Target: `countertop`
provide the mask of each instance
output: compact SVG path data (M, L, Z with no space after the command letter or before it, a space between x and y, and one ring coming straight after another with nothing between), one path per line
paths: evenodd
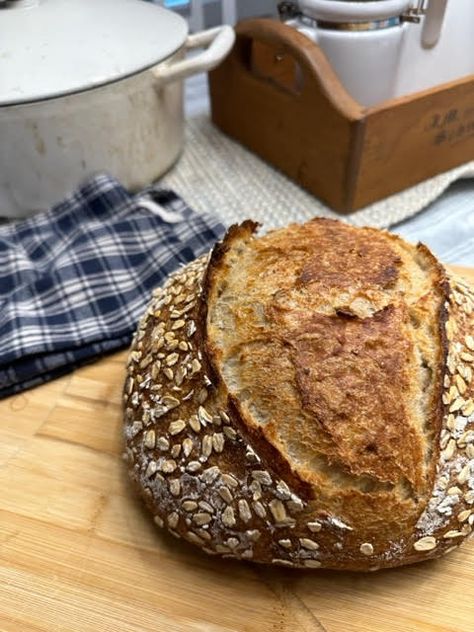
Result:
M103 359L62 378L0 402L0 631L8 632L472 632L474 625L474 540L469 541L444 558L397 569L366 573L287 569L215 558L159 529L132 492L121 455L123 450L121 396L125 373L125 351Z

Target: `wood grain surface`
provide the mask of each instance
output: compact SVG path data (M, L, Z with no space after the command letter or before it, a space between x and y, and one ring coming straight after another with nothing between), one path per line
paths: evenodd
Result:
M474 542L469 542L444 559L399 569L366 574L290 570L212 558L158 530L131 493L122 459L121 402L125 352L108 357L54 382L0 402L0 632L100 632L177 631L372 632L472 632L474 628ZM474 280L474 271L464 271Z

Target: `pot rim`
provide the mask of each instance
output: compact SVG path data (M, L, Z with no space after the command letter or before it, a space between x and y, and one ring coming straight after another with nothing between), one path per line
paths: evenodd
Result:
M33 99L8 102L4 103L0 101L0 112L12 108L18 108L24 106L33 106L60 100L69 97L79 96L97 91L98 92L107 88L132 79L137 79L142 75L150 74L150 79L155 85L157 81L152 72L156 68L169 61L180 52L185 50L185 46L182 46L170 54L167 58L126 75L114 78L99 84L95 84L85 87Z

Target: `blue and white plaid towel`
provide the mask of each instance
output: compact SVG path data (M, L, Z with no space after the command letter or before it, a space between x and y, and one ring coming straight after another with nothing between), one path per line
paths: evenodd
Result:
M173 192L152 187L137 195L132 195L110 176L100 175L88 180L64 201L49 211L25 220L0 226L0 397L4 397L60 376L97 357L128 345L152 291L174 270L208 250L223 233L224 228L213 216L196 214Z

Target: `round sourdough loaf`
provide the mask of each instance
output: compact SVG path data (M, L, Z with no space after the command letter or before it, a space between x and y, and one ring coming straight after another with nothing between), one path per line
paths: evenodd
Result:
M463 281L450 275L423 244L414 246L387 232L356 228L337 221L318 219L255 237L256 224L250 221L233 227L210 254L180 269L155 293L134 337L124 394L126 450L130 473L157 524L214 554L294 567L371 570L416 562L445 554L471 534L474 521L474 291Z

